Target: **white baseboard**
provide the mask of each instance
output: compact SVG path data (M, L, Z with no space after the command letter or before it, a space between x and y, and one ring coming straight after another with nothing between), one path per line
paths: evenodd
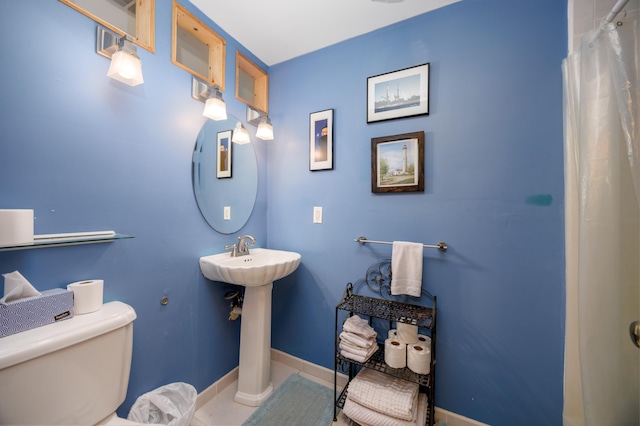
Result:
M209 401L213 399L216 396L224 389L238 379L238 374L239 368L235 367L234 369L208 387L203 391L197 395L196 406L196 411L198 410Z
M440 408L435 406L435 421L434 423L438 426L489 426L489 425L457 414ZM437 422L441 422L440 424Z
M334 370L314 364L281 351L271 348L271 359L298 370L303 375L309 375L326 382L333 383L334 379ZM238 379L238 367L236 367L220 379L211 385L197 396L196 410L199 409L224 389ZM490 426L488 425L446 410L435 407L435 423L442 422L441 426ZM338 387L341 388L348 382L348 376L338 372L337 377Z

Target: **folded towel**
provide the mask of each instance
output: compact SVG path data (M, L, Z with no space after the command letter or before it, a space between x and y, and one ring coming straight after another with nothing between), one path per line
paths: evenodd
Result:
M375 370L364 368L358 374L349 384L348 392L349 398L361 405L370 409L391 417L409 421L413 419L414 403L419 387L417 383L411 383L399 378L393 377Z
M378 335L373 328L369 325L367 321L363 319L356 315L354 315L345 320L343 326L343 330L357 335L361 336L366 339L374 338Z
M413 404L415 408L413 417L410 421L398 419L378 412L363 406L352 400L348 394L343 407L343 413L361 426L419 426L425 425L427 405L427 398L425 393L416 394L417 401Z
M377 343L370 348L364 356L360 354L356 354L342 348L340 352L343 357L362 363L366 362L379 348Z
M364 357L365 356L370 355L371 347L373 346L367 347L369 348L364 348L350 344L350 343L345 341L341 341L340 344L340 348L352 354L359 355Z
M422 273L423 253L424 249L423 244L410 242L398 241L394 241L392 249L392 280L390 288L392 295L406 294L411 296L420 297L422 284Z
M358 335L348 332L342 331L339 336L341 340L350 344L363 348L370 348L375 342L375 338L366 339Z

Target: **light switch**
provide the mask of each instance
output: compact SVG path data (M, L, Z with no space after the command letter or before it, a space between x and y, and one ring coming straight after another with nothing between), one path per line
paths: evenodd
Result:
M321 224L322 222L322 207L317 207L316 205L313 210L313 223L316 224Z
M224 211L223 215L224 220L231 220L231 217L230 206L224 206Z

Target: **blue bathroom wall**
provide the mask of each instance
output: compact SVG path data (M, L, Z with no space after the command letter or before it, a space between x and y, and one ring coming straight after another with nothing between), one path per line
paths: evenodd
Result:
M191 184L191 160L196 138L206 119L202 116L203 104L191 99L191 75L171 63L171 1L156 1L156 54L138 48L143 65L145 84L132 88L106 77L109 61L95 53L96 23L57 0L0 1L0 25L8 36L0 44L3 62L0 68L0 98L3 106L0 118L0 208L34 208L36 234L108 230L133 235L134 239L102 244L4 252L0 252L0 274L18 270L39 289L57 288L78 280L105 279L104 301L120 300L134 307L138 316L134 324L134 352L128 396L118 413L125 417L136 397L161 385L175 381L189 382L201 391L238 365L239 321L228 321L229 305L222 296L234 286L206 281L200 273L198 257L218 252L245 232L256 236L258 246L266 247L266 146L256 143L260 185L255 211L246 226L235 235L220 235L209 227L198 211ZM244 121L246 107L234 98L236 48L264 67L263 63L186 1L184 5L226 40L227 57L225 98L229 112ZM165 295L170 301L165 307L160 302Z
M268 237L270 247L300 251L303 263L293 275L275 283L273 309L273 347L317 364L333 369L335 307L347 283L361 278L374 260L391 257L391 245L359 245L353 241L361 235L377 241L409 240L430 244L445 241L450 248L445 253L425 248L423 287L438 297L438 321L436 406L493 425L559 425L562 421L564 310L563 140L561 62L567 51L567 2L554 0L467 0L271 67L270 99L275 138L269 148ZM419 131L425 131L425 189L423 193L379 194L371 193L371 138ZM429 62L430 66L430 115L366 124L366 78ZM329 171L309 171L309 113L334 108L334 169ZM323 224L312 224L313 206L323 206Z

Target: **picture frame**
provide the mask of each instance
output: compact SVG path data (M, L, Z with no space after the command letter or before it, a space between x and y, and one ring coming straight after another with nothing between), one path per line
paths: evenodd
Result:
M371 159L372 163L371 176L372 193L424 192L424 131L419 131L391 136L371 138Z
M367 78L367 123L429 114L429 79L430 63L420 65Z
M216 167L216 177L219 179L232 177L232 130L217 132Z
M329 109L321 111L310 113L309 134L309 171L325 170L329 170L333 169L333 121L334 109Z

